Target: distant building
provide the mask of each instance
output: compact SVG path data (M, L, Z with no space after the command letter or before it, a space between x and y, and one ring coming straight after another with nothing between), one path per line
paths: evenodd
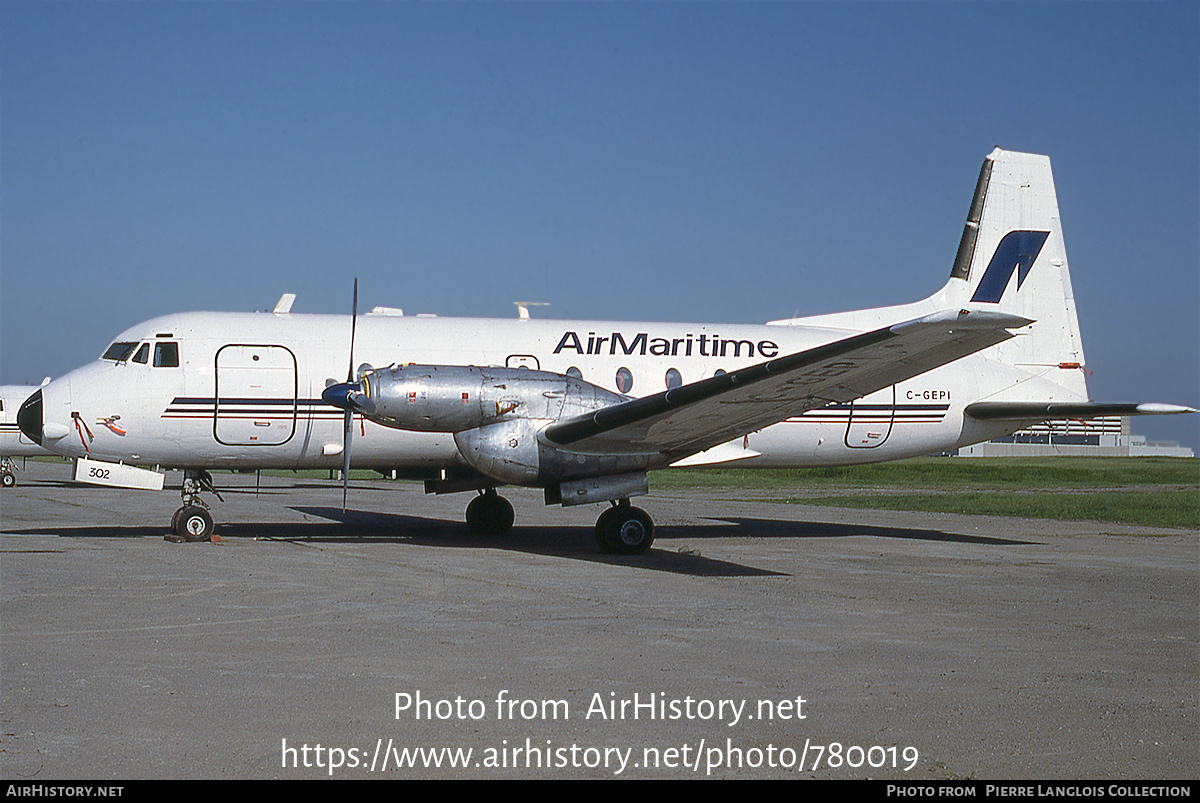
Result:
M1130 418L1103 417L1085 421L1066 419L1049 421L996 440L959 449L958 457L1046 456L1181 457L1186 458L1194 457L1193 449L1170 442L1147 442L1144 436L1130 434Z

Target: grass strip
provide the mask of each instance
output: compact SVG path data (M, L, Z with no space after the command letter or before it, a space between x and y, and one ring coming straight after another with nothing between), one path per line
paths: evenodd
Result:
M1102 458L1080 457L1026 458L947 458L933 457L866 465L792 469L694 469L657 472L652 475L654 489L722 487L757 488L890 487L942 489L980 487L1006 487L1030 489L1064 487L1089 488L1141 485L1185 485L1200 491L1200 460L1175 458Z
M785 470L705 469L653 473L652 488L656 491L720 489L740 489L763 501L855 508L1097 521L1155 527L1200 529L1200 459L1071 457L1031 458L940 458L934 457L868 465ZM773 497L757 497L755 491L772 493Z
M1065 493L1044 492L1015 494L1000 492L918 493L794 497L761 501L831 506L859 509L874 509L1067 520L1085 520L1165 528L1200 528L1200 496L1192 490L1131 490L1129 491L1094 493L1085 492Z

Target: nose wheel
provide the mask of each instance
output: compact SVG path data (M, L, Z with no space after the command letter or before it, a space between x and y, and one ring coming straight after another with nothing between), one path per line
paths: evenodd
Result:
M172 515L171 532L188 542L205 542L210 540L214 530L214 521L206 503L200 496L201 491L209 491L221 499L213 484L211 475L205 470L185 470L181 496L184 504Z
M653 543L654 527L652 520L645 511L631 506L628 499L623 499L602 513L596 523L596 537L601 550L607 553L628 555L641 554L648 550Z
M16 485L16 466L8 457L0 458L0 486L7 488L12 487Z
M214 528L214 521L207 509L198 505L185 505L175 512L172 519L172 531L177 535L190 542L210 541Z

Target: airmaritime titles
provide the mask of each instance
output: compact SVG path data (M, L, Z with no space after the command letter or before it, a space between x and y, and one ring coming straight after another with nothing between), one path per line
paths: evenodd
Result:
M701 334L697 337L690 333L676 338L652 337L646 332L640 332L627 341L621 332L612 331L611 336L599 336L594 332L588 332L585 341L576 331L565 331L553 353L558 354L565 351L573 351L581 355L616 355L619 351L627 356L632 354L666 356L746 357L775 358L779 353L779 344L769 340L760 341L723 339L718 335Z

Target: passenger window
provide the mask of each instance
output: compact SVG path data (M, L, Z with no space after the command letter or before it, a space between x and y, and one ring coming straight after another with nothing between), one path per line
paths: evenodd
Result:
M149 344L144 343L138 350L132 361L136 363L145 364L147 363L149 356Z
M178 343L169 342L167 343L159 343L155 345L154 362L154 367L179 367Z
M616 372L616 385L618 390L622 393L628 393L632 390L633 378L629 369L622 367Z
M680 372L677 369L671 368L666 372L665 380L667 389L672 389L682 385L682 380Z

